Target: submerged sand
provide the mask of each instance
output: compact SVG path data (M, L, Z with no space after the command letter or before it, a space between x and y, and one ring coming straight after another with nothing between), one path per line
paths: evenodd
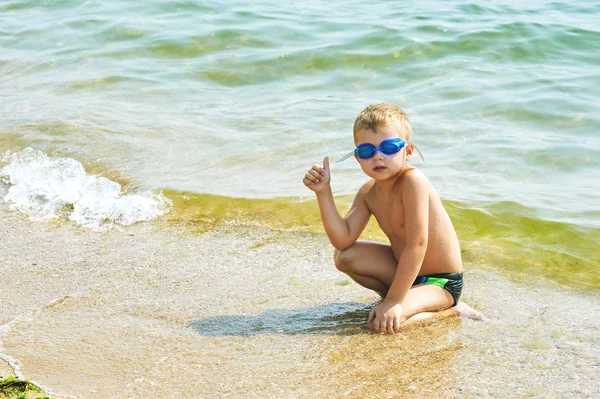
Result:
M391 337L366 331L364 321L377 298L342 275L332 266L332 249L323 236L269 230L263 227L231 224L203 234L193 234L190 228L157 221L101 233L71 225L33 222L16 213L0 209L0 357L12 366L0 361L0 373L12 372L41 386L49 393L76 398L216 398L228 396L244 398L344 398L442 397L446 398L595 397L599 391L600 352L597 332L600 325L600 295L576 292L541 281L516 286L489 268L466 265L466 286L462 300L485 313L489 322L454 317Z

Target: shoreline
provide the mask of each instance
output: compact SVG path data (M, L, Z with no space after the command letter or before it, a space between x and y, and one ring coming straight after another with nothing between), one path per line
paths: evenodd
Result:
M485 323L462 318L451 318L392 337L367 332L363 321L378 297L348 280L331 265L332 250L323 235L273 230L261 227L225 223L198 236L185 226L159 221L99 233L72 225L30 222L22 215L0 209L1 270L7 289L0 292L0 326L11 325L0 333L1 352L20 361L19 374L57 394L80 398L166 397L171 396L204 397L231 395L247 398L270 397L392 397L404 394L425 398L443 391L443 397L546 397L550 393L565 397L591 397L599 383L581 384L576 381L593 381L600 364L597 336L600 296L532 283L514 284L489 270L466 265L464 302L483 312L490 320Z
M4 398L8 399L12 398L33 399L69 399L66 396L48 395L47 391L48 390L18 376L14 367L12 366L10 361L3 358L4 355L0 353L0 398Z
M64 221L70 219L81 225L100 231L151 219L153 224L168 222L170 226L182 227L198 233L210 232L232 224L257 226L263 229L296 233L323 234L322 224L314 196L263 199L236 198L167 189L154 192L139 189L134 182L121 178L113 181L99 175L87 173L80 162L71 158L60 160L30 148L19 153L3 171L8 170L4 184L0 185L0 195L11 204L11 209L18 209L42 219L57 217ZM511 201L503 201L492 203L466 203L444 200L444 205L460 238L462 260L478 267L492 267L513 281L520 282L525 278L543 278L577 289L600 292L600 259L597 254L600 232L598 228L544 219L536 210ZM361 239L388 241L372 217L361 235ZM63 191L62 186L52 175L69 176L75 173L74 189ZM353 201L353 196L336 196L336 203L343 214ZM120 191L119 203L108 194L98 195L108 190ZM90 179L96 183L87 185L82 183ZM103 188L88 190L97 184ZM34 180L23 179L23 175L29 176ZM40 169L40 162L47 165Z

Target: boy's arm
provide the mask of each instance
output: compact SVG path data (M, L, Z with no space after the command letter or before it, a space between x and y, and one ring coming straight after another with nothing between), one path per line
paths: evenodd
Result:
M335 205L330 184L329 160L327 156L323 161L323 166L315 165L306 173L303 179L303 183L311 190L315 192L319 206L321 217L325 230L330 241L335 248L342 250L347 248L354 244L368 222L371 213L366 204L365 199L366 192L368 191L368 183L363 186L357 194L350 210L344 218L341 217Z
M404 213L406 230L405 245L400 256L396 273L385 300L395 304L401 304L417 276L422 265L428 245L429 203L430 184L426 177L416 170L406 174L406 181L402 192L402 201Z
M344 218L341 217L335 205L332 192L330 187L328 187L317 194L317 199L324 228L331 243L337 250L343 250L354 244L364 229L369 220L371 213L365 201L366 192L368 188L366 183L358 192L354 199L352 206Z

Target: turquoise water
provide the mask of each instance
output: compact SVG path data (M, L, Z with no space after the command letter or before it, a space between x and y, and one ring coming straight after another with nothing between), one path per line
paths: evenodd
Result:
M600 193L597 176L600 169L600 33L597 22L600 6L596 1L526 2L500 1L484 5L466 1L412 3L349 1L334 7L331 2L311 1L288 4L272 1L242 2L149 0L142 5L117 1L40 1L10 0L0 3L0 150L15 154L30 146L50 157L68 157L82 163L91 172L123 181L125 192L162 189L245 198L312 198L299 180L307 168L327 155L338 158L352 148L351 126L356 114L368 103L393 102L406 110L413 124L414 140L424 152L427 163L414 163L428 175L444 199L491 216L500 224L507 213L526 224L517 228L526 232L530 220L562 222L570 239L597 237L600 226ZM365 179L358 166L351 160L332 169L335 194L351 195ZM568 254L559 237L541 245ZM597 253L585 255L597 265Z

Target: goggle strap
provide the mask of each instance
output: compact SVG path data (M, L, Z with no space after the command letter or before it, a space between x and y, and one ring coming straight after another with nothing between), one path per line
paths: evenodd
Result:
M420 156L423 162L424 164L425 162L425 161L424 157L422 153L417 146L417 145L410 141L407 141L407 143L412 144L415 148Z
M355 150L351 151L347 154L337 160L335 163L341 163L345 161L353 155L354 155L354 151Z

